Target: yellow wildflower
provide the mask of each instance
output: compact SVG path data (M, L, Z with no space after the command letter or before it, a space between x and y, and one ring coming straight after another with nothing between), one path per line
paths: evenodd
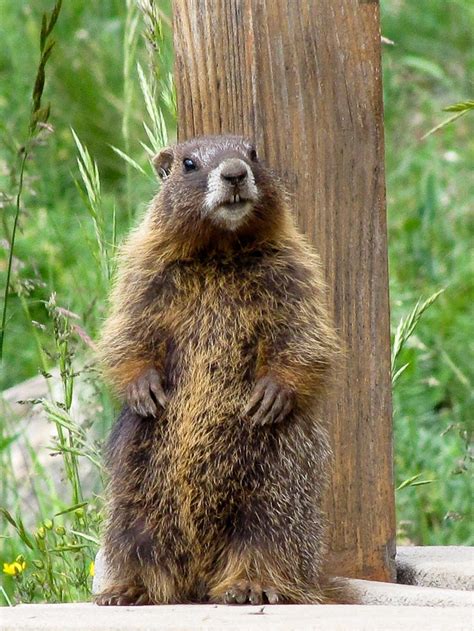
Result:
M94 561L92 561L90 562L89 571L89 576L94 577L95 573L95 566Z
M10 576L15 576L21 574L25 570L26 566L26 561L15 561L11 563L3 562L3 572Z

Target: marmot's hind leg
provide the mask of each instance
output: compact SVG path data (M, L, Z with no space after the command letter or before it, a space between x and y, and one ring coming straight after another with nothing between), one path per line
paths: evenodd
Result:
M127 531L123 530L121 539L122 545L111 546L114 540L111 528L106 539L105 554L107 572L103 589L94 599L98 605L135 605L164 604L182 602L186 591L186 575L179 571L172 562L160 557L157 551L165 546L154 543L152 534L145 531L142 526L140 518L134 524L130 524Z
M286 480L280 479L279 485L272 485L270 476L265 477L258 492L242 508L240 513L233 520L234 528L228 535L228 544L215 567L213 575L208 578L209 596L212 601L238 604L249 602L253 604L268 603L319 603L324 599L319 583L323 549L323 539L321 531L322 517L313 496L298 478L296 466L293 472L288 472L289 488L284 490ZM291 486L300 493L291 494Z
M111 556L105 583L101 592L94 597L94 602L99 605L116 605L133 606L185 602L185 589L182 581L157 563L147 563L139 565L129 559L127 564L119 564L113 565L115 559Z
M257 549L249 549L240 553L230 552L226 561L209 581L209 598L212 602L230 604L257 604L298 603L317 604L323 600L321 591L316 581L307 580L303 577L295 580L295 574L298 570L285 559L278 558L281 552L277 550L265 553ZM295 559L295 566L299 561Z

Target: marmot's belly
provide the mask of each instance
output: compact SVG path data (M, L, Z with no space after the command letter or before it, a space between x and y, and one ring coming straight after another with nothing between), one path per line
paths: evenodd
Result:
M257 471L264 457L261 452L267 432L259 432L256 436L243 412L255 383L255 376L257 351L240 332L227 326L225 334L217 329L216 335L206 335L197 331L187 337L186 343L173 344L168 355L165 376L169 385L167 406L164 412L166 429L163 446L168 455L164 460L174 483L169 487L179 489L179 504L195 507L205 502L208 511L210 501L233 503ZM222 508L215 507L216 514L220 513Z
M219 453L221 439L225 437L226 441L234 442L234 435L238 436L246 422L243 411L254 385L255 378L249 364L242 359L237 367L234 362L228 362L226 356L212 359L195 357L186 363L168 394L168 403L165 411L170 440L175 441L180 446L177 457L184 456L184 451L194 451L200 446L210 453Z
M241 326L243 316L237 312L232 319L223 315L213 318L211 324L204 318L196 318L194 326L185 334L181 331L173 337L168 345L166 357L165 374L170 401L168 422L180 424L193 420L202 424L217 424L239 413L244 406L256 380L257 358L258 352L256 336Z

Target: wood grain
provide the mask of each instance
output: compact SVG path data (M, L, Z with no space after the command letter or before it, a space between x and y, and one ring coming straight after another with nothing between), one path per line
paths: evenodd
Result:
M339 574L383 580L394 579L395 530L392 451L389 321L379 14L378 3L353 0L174 0L175 69L180 139L210 133L239 133L254 139L267 162L281 174L293 196L298 223L318 248L324 262L335 320L347 347L348 358L339 386L326 407L331 428L336 467L326 505L331 525L330 568Z

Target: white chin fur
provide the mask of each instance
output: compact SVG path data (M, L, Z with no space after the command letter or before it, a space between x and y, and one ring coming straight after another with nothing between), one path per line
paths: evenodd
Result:
M245 205L238 209L235 209L235 204L224 204L215 209L212 213L211 217L213 221L229 230L233 231L239 228L244 223L246 218L250 213L253 206L251 202L246 202Z

